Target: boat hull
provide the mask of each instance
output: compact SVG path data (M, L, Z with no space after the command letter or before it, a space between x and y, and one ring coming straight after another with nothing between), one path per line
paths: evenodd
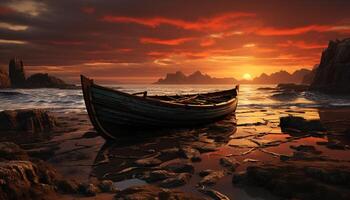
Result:
M122 133L117 130L130 128L137 129L145 128L168 127L177 127L192 126L210 122L223 117L235 111L237 106L237 97L233 98L221 103L206 105L187 105L176 103L172 103L161 101L157 99L147 98L139 96L135 96L117 91L94 84L92 80L91 80L83 76L81 77L85 103L91 121L97 131L104 137L110 139L115 139ZM237 90L230 90L226 93L233 92L237 94ZM205 95L215 95L215 93Z

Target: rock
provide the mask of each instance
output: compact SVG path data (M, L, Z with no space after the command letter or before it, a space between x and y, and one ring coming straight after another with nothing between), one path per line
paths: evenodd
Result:
M214 170L208 169L204 170L203 170L198 173L198 174L200 177L204 177L208 175L213 172L214 172Z
M301 85L290 83L288 84L278 84L277 87L280 91L281 90L286 91L301 92L305 91L309 89L309 86L307 85Z
M115 197L116 200L137 200L146 199L150 200L153 199L166 200L170 199L183 200L198 200L202 199L203 200L204 198L197 197L175 190L164 189L154 186L150 185L146 185L144 186L136 186L128 188L122 191L117 193Z
M190 180L191 176L191 174L187 173L181 173L174 177L173 177L163 180L160 184L161 187L169 188L178 187L184 185Z
M99 188L94 185L95 184L89 183L87 184L80 184L78 188L79 193L83 194L81 195L90 196L96 196L97 193L100 192Z
M318 68L318 63L316 66L315 64L311 72L307 74L303 77L302 84L306 85L310 85L313 81L315 77L317 68Z
M244 172L240 172L233 174L232 181L233 184L239 184L246 181L247 179L247 173L243 171Z
M54 193L54 182L56 178L57 174L54 170L43 163L35 163L28 161L7 161L5 162L0 162L0 198L5 200L10 199L43 199L51 193Z
M260 162L260 160L247 158L242 161L246 163L248 162L251 163L255 163Z
M119 190L115 187L115 186L113 182L114 181L108 180L102 180L102 181L98 183L98 188L99 188L101 192L115 192Z
M236 160L237 159L224 157L220 159L220 164L225 167L231 169L229 170L233 171L241 164Z
M320 62L319 66L316 70L316 74L314 79L311 85L311 89L318 90L325 92L332 93L345 93L350 94L350 38L346 39L340 40L330 41L326 50L323 51Z
M336 182L328 182L323 180L324 174L332 174L333 171L337 171L337 169L332 169L322 168L322 169L311 167L300 167L293 165L283 165L279 166L269 165L264 165L260 166L248 166L246 172L243 174L235 175L232 180L234 184L244 186L259 186L264 188L277 195L287 199L325 199L349 199L350 195L350 190L345 190L337 184L342 184L347 187L349 182L349 171L345 172L337 173L335 177Z
M165 179L169 179L168 178L176 176L176 174L172 172L170 172L166 170L154 170L156 171L152 171L145 174L145 176L141 177L144 181L145 179L146 181L151 183L152 182L160 181Z
M162 167L166 170L167 170L177 173L192 173L194 172L194 168L193 165L192 165L188 163L172 163L168 165L164 167Z
M302 151L295 151L294 153L293 151L293 155L290 158L290 160L302 160L307 161L305 160L311 161L315 161L319 160L320 161L328 159L324 156L318 155L321 153L319 152L315 152L317 153L312 152Z
M0 88L9 88L11 85L9 77L7 73L0 69Z
M51 76L46 73L36 73L38 74L34 74L27 79L25 87L30 88L57 88L66 89L75 88L75 86L74 85L70 85L66 83L62 80L53 76Z
M293 156L285 155L280 155L280 160L283 161L287 161L291 159L292 157Z
M273 94L271 96L272 99L280 101L289 101L294 100L298 98L298 93L297 93L293 91L294 92L281 92Z
M314 178L318 179L322 181L330 184L341 185L348 185L350 180L350 171L345 169L336 169L326 170L321 168L315 167L308 167L306 168L305 169L305 173L310 176Z
M199 142L194 142L190 145L194 148L198 150L202 153L216 151L217 149L218 148L214 145L216 144L203 142L197 141Z
M321 123L320 120L307 120L301 117L291 116L292 115L285 117L280 117L280 125L281 129L283 132L287 132L291 130L291 129L300 130L298 131L313 132L324 131L326 130Z
M65 194L74 194L78 193L79 188L79 184L75 181L71 180L66 180L62 179L64 180L60 180L56 182L56 185L59 192Z
M161 150L160 152L163 157L170 158L176 158L178 157L180 153L180 149L178 148L177 148L173 147L175 148L170 148Z
M223 194L215 190L206 188L202 188L198 189L200 192L210 197L214 200L230 200L230 198Z
M21 60L17 58L13 58L15 59L11 59L9 63L9 76L11 84L11 87L17 88L20 87L24 87L25 85L25 81L26 81L24 69L22 60Z
M82 137L83 138L94 138L99 136L100 135L96 132L92 131L89 131L85 133L84 134Z
M270 91L276 90L276 88L266 87L261 87L256 90L272 90Z
M211 172L205 176L204 177L199 183L199 185L207 186L211 186L216 184L220 178L221 178L226 174L222 171L213 171ZM202 174L203 176L203 173Z
M0 145L0 161L7 160L28 160L29 158L26 152L22 149L16 144L11 142L1 142Z
M50 145L46 146L43 146L38 148L34 148L32 149L26 150L26 153L31 157L33 157L38 158L43 160L47 160L51 158L55 155L55 151L59 149L61 147L54 145L52 146Z
M200 159L200 152L196 149L192 148L188 146L184 147L181 147L180 150L180 155L185 158L190 159L193 161L200 161L201 157Z
M33 133L46 132L51 131L56 125L55 118L46 111L37 109L30 110L7 110L0 112L0 131L24 131Z
M327 142L325 143L327 144L325 144L327 148L332 149L341 150L345 150L349 147L347 145L342 143L341 141L337 140L331 140Z
M301 145L295 146L291 145L290 148L291 148L298 151L303 152L305 152L313 154L319 154L323 153L321 151L317 151L315 147L311 145Z
M150 167L158 165L162 163L162 161L155 157L148 157L150 158L145 158L134 161L136 162L134 163L138 166L145 167Z
M74 85L65 83L64 81L56 77L50 75L46 73L39 73L31 75L28 79L26 79L25 74L24 66L22 60L15 58L16 59L11 59L9 63L9 76L7 77L6 73L2 72L0 72L0 88L4 88L10 86L14 88L49 88L72 89L76 89L80 87L78 87Z

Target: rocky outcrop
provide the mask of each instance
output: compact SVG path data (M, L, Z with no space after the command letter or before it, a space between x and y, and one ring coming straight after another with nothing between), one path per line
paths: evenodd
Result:
M311 89L332 93L350 93L350 38L341 40L330 41L327 48L323 51L320 63L318 68L317 68L315 77L311 85Z
M290 116L282 117L280 117L280 126L282 131L285 132L313 132L324 131L326 130L319 120L307 120L301 117L288 115Z
M78 87L72 84L67 84L62 80L46 73L38 73L33 75L26 79L25 75L25 71L23 61L17 58L15 58L10 60L9 65L9 75L5 72L0 69L0 88L48 88L71 89L77 89Z
M283 199L299 199L303 200L316 199L324 200L329 199L350 199L350 193L348 189L350 177L350 171L342 166L334 167L318 167L310 166L300 167L295 164L293 165L288 165L276 166L272 165L252 166L247 167L247 172L234 175L232 180L235 185L246 186L259 186L264 188L276 195L283 197Z
M85 196L94 196L98 193L103 192L114 193L118 190L111 180L104 180L100 181L96 180L90 183L82 183L74 180L64 179L62 175L60 174L50 165L43 161L35 158L29 157L25 150L21 149L18 145L10 142L0 142L0 199L2 200L43 199L56 199L55 197L60 194L77 194Z
M216 184L219 180L220 179L225 176L225 175L224 171L214 171L204 170L206 171L201 171L200 174L201 175L203 176L202 180L199 183L199 185L204 186L211 186Z
M0 88L9 88L11 84L10 81L9 77L7 73L0 69Z
M279 84L278 83L277 88L279 91L288 92L294 91L295 92L303 92L308 90L309 88L309 86L308 85L304 85L290 84Z
M230 170L233 171L237 168L240 164L237 160L233 158L224 157L220 159L220 164Z
M164 189L157 187L149 185L144 185L146 186L136 186L128 188L116 194L115 199L140 200L138 199L167 199L188 200L194 200L205 199L203 198L196 197L179 191L174 190Z
M29 160L29 157L27 153L16 144L11 142L1 142L0 145L0 161L9 160Z
M53 116L52 116L46 111L38 109L31 110L8 110L0 112L0 131L22 131L34 133L45 132L52 130L55 126L55 120Z
M302 84L306 85L310 85L313 81L315 77L316 73L316 71L319 65L318 64L314 66L311 72L305 75L304 76L302 80Z
M29 161L9 161L5 162L0 162L0 199L6 200L8 199L51 199L48 197L44 198L44 195L49 196L50 193L54 193L54 188L53 184L55 180L56 176L56 172L52 169L44 165L40 164L35 164Z
M11 87L16 87L14 88L20 87L24 87L26 79L25 76L24 68L22 60L21 60L17 58L13 58L15 59L11 59L9 63L9 76L11 83Z
M154 84L232 84L236 82L238 82L233 78L218 78L212 77L206 74L203 74L199 71L194 72L194 73L187 76L180 71L175 72L177 73L168 73L164 79L160 79Z
M50 74L44 73L38 73L31 76L26 80L26 84L25 87L28 88L62 88L60 89L72 88L75 86L67 84L62 80L53 76L48 75Z
M164 180L160 183L160 186L166 188L171 188L178 187L184 185L189 182L190 178L191 180L192 175L188 173L180 173L175 176Z

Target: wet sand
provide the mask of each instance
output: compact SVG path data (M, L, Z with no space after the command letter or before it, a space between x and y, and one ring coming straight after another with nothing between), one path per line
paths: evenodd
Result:
M163 187L173 188L202 197L209 198L198 189L203 188L211 188L223 194L232 199L280 199L280 197L261 187L252 185L241 186L232 183L232 177L236 174L243 172L249 167L270 165L281 166L285 165L327 168L334 166L350 169L350 136L346 134L350 127L350 108L304 109L291 108L270 110L254 109L238 109L235 115L231 115L220 121L200 127L172 130L145 131L136 133L132 138L122 138L118 141L108 142L96 134L91 125L86 113L63 113L53 112L58 121L58 128L49 140L45 137L36 140L25 138L18 140L22 147L30 152L49 156L43 156L43 159L50 163L65 177L83 182L106 179L112 180L119 189L124 189L132 186L150 184ZM306 119L320 119L322 123L328 130L324 132L310 133L303 132L293 133L283 133L279 127L280 117L289 115L300 116ZM149 181L149 174L154 171L168 169L173 163L192 166L194 169L181 172L173 172L172 177L179 177L180 173L189 174L189 178L183 182L166 185L164 180L154 181ZM202 171L209 169L215 171L222 171L224 175L216 178L210 185L204 185L200 183L203 178L198 173ZM311 151L307 151L301 156L294 156L300 154L299 146L314 146ZM222 158L231 159L238 163L235 167L223 164ZM100 194L90 199L112 199L113 194ZM14 140L14 138L2 137L1 140ZM65 199L83 197L62 196Z

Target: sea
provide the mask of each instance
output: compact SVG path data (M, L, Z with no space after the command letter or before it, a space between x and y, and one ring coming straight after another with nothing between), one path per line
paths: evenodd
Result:
M336 95L329 95L316 92L303 92L299 93L293 92L282 92L274 89L277 85L240 85L238 109L247 109L251 108L258 109L269 109L280 108L291 109L296 108L300 109L305 108L332 107L337 107L350 106L350 96ZM51 89L44 88L40 89L4 89L0 90L0 111L4 110L36 108L41 109L51 109L56 112L85 112L85 106L81 89ZM130 85L123 84L121 85L107 85L105 86L129 93L133 93L147 91L149 95L156 95L193 94L210 92L223 90L232 88L232 85L164 85L146 84L138 85L134 84Z

